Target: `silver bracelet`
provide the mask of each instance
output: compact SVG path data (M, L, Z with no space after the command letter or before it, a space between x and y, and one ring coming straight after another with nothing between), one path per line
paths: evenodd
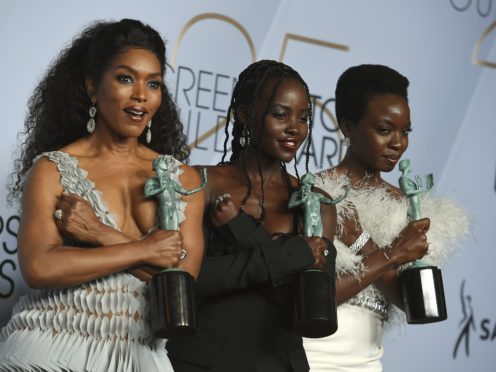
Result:
M364 246L370 238L370 234L366 231L364 230L353 244L349 247L351 251L355 254L359 252Z

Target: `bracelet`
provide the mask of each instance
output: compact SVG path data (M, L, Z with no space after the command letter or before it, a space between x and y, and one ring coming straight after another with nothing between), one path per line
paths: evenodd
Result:
M364 230L353 244L349 247L352 252L356 254L357 253L361 250L370 238L370 234L366 231Z
M386 250L387 248L391 248L388 246L387 246L382 250L384 257L388 260L391 258L387 255Z

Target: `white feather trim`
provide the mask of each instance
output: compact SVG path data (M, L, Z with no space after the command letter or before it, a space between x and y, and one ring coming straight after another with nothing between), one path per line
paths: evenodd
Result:
M447 199L434 198L430 195L426 195L421 201L422 210L421 211L423 216L430 218L430 227L427 236L430 254L424 257L423 261L429 264L437 266L442 266L459 245L461 240L467 236L469 232L469 218L467 212L452 201Z
M407 216L408 204L406 198L401 198L385 187L369 187L365 185L351 187L348 197L336 206L338 215L337 220L337 236L343 231L343 224L346 219L356 213L362 228L368 232L379 249L390 245L408 223ZM456 248L462 238L468 234L469 226L467 213L451 200L436 198L426 193L421 199L422 216L430 218L430 228L427 234L429 245L430 254L424 257L423 262L440 267ZM367 269L362 262L362 256L353 254L347 246L339 240L335 239L335 245L337 250L336 269L338 277L350 273L360 278L360 273ZM317 179L316 185L333 197L341 196L345 187L345 177L332 171L320 175ZM372 284L361 292L357 297L367 297L384 300L382 296ZM392 317L397 319L397 313Z
M347 274L352 274L358 276L364 270L364 266L362 262L362 256L355 254L342 242L337 238L333 241L337 251L336 262L340 265L336 264L336 273L338 277Z

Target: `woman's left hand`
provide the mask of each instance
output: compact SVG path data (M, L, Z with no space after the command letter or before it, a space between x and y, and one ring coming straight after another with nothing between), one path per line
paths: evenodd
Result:
M62 235L75 239L79 241L95 245L100 245L101 241L97 238L106 232L109 227L100 221L95 214L90 204L85 200L77 195L64 193L56 203L56 215L58 214L60 218L56 216L55 221L58 228Z

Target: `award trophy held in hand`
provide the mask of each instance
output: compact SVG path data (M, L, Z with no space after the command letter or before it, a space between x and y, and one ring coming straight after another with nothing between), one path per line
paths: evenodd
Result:
M309 269L299 274L295 280L295 293L296 297L295 314L295 330L304 337L311 338L318 338L332 335L337 329L337 317L335 287L335 267L336 251L330 252L327 250L323 252L331 267L331 274L325 271L316 269ZM336 204L341 201L347 196L349 189L349 183L347 183L345 194L335 199L330 199L319 193L312 191L316 176L307 172L300 181L300 189L292 193L289 203L289 208L299 207L303 208L304 222L304 235L322 237L323 229L320 208L320 203L331 204Z
M194 286L194 279L192 275L179 268L169 268L163 270L152 278L150 285L151 301L151 325L153 334L157 337L168 338L189 335L196 331L196 312ZM206 183L206 169L201 169L202 183L200 187L190 190L184 189L178 179L174 181L173 176L178 173L179 162L171 156L160 155L153 162L153 167L157 175L146 180L144 191L147 198L154 196L158 201L158 227L163 230L179 230L178 201L177 193L183 195L189 195L197 192L204 188ZM182 250L180 260L185 259L187 255L186 251Z
M402 283L403 295L407 320L409 324L422 324L436 322L447 319L447 314L441 270L437 267L428 265L420 260L416 260L413 264L401 272L400 279ZM417 220L421 218L420 204L420 195L431 189L433 185L433 178L432 174L426 175L426 188L423 189L421 180L419 176L415 177L416 181L411 180L408 176L410 172L410 160L405 159L400 161L399 170L403 173L399 180L399 186L407 198L409 206L408 213L408 219L411 221Z

